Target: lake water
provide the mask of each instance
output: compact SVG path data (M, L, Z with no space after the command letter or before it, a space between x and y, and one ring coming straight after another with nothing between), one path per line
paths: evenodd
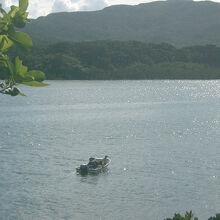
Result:
M158 220L173 216L175 212L183 213L192 209L196 216L203 220L220 212L220 81L50 81L51 86L43 88L21 87L27 97L11 97L1 95L0 120L0 220L40 219L119 220L147 219ZM99 156L110 155L112 161L107 172L96 175L81 176L75 174L75 167L87 161L90 156Z

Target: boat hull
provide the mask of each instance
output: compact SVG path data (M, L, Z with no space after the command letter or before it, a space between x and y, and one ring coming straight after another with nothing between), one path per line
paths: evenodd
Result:
M111 162L110 158L108 156L106 159L106 164L103 166L99 165L97 168L93 168L87 167L87 171L86 169L81 169L81 167L77 167L76 169L77 173L84 174L96 174L102 172L104 172L107 168L108 166ZM104 160L102 159L97 159L97 161Z

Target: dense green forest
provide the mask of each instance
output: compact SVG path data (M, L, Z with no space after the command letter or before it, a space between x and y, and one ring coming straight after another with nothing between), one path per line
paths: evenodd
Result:
M33 40L34 44L56 43L64 41L73 42L87 41L106 40L114 40L127 41L131 40L154 43L159 43L166 42L175 46L179 47L197 45L204 45L211 44L220 45L220 3L208 1L169 0L167 1L158 1L131 6L132 5L121 5L111 6L99 11L68 12L54 13L47 16L34 19L24 28L24 32L28 33Z
M10 55L18 54L29 68L34 69L38 69L45 72L47 79L66 79L89 80L104 80L127 79L220 79L220 48L213 45L178 48L165 43L159 44L154 44L132 41L125 42L115 41L95 41L93 42L70 43L68 42L58 43L40 47L34 47L29 53L25 53L16 48L10 51Z

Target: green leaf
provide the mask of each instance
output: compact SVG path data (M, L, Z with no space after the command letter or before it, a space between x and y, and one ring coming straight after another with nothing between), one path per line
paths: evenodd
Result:
M8 23L7 13L6 16L2 17L4 18L0 17L0 33L4 31L7 31L8 29L7 25Z
M30 77L35 81L42 82L45 78L45 74L43 72L35 70L33 70L29 72L25 75Z
M29 22L30 20L26 17L28 17L28 12L24 12L24 11L20 9L20 10L16 12L16 14L12 19L12 21L15 27L22 28L26 25L25 24Z
M9 47L10 48L13 44L13 42L6 36L8 35L0 35L0 51L3 52L7 51Z
M49 85L50 84L43 83L36 81L31 81L29 82L24 82L20 83L28 86L39 87L44 87Z
M26 22L24 20L21 16L17 16L13 19L13 23L15 27L20 28L26 27L25 26Z
M12 91L12 89L10 88L8 88L4 90L4 94L11 95Z
M19 95L24 96L26 96L24 93L20 92L19 91Z
M5 61L7 64L7 66L9 70L11 75L14 75L15 70L14 72L15 69L14 64L8 59Z
M13 87L10 95L12 96L16 96L19 95L20 91L17 87Z
M0 11L5 18L8 16L5 10L1 7L0 6Z
M16 83L20 83L24 81L31 81L34 79L30 78L27 78L26 75L28 68L22 64L22 61L18 58L20 57L16 57L15 62L15 64L14 79Z
M2 60L0 60L0 67L3 68L7 68L7 64L6 61Z
M17 7L13 5L12 4L10 12L8 13L11 18L14 18L16 14L20 9Z
M0 82L0 88L4 88L4 83Z
M25 12L27 10L28 6L28 0L19 0L19 8L23 11Z
M25 77L25 73L27 73L28 68L22 64L22 61L18 58L20 57L16 57L15 62L15 70L16 74L22 77Z
M10 29L9 34L9 38L13 41L21 46L27 50L29 50L32 45L32 41L28 35L22 32L16 31L15 31L12 29Z

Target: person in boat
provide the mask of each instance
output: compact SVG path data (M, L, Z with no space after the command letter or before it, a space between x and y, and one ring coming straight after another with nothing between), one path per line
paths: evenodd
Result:
M107 163L107 157L109 156L105 156L103 160L102 161L102 166L106 165Z
M98 164L98 162L94 159L96 158L89 158L89 163L87 164L89 168L93 168L93 169L97 168Z

